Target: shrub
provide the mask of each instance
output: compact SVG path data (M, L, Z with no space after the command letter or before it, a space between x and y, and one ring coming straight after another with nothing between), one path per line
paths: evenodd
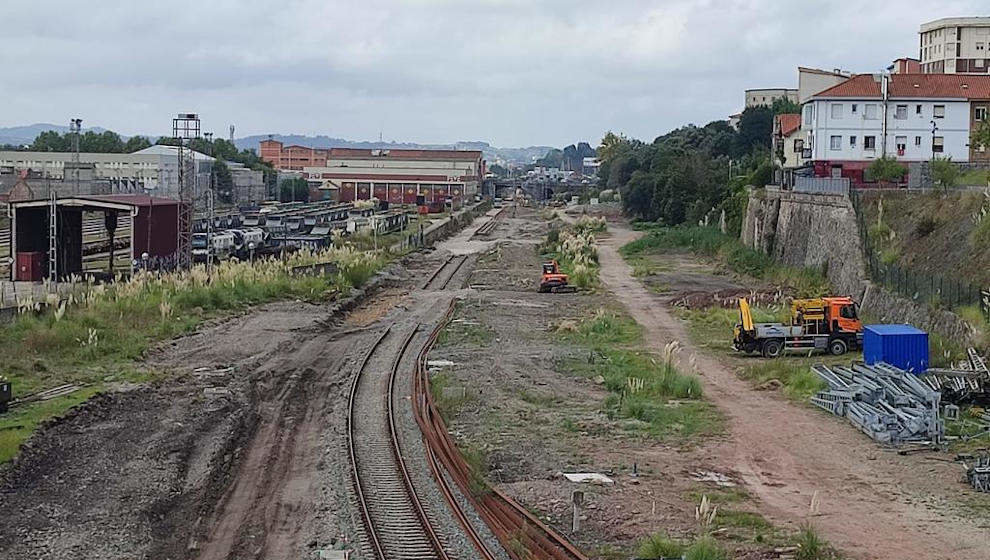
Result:
M922 238L927 236L933 232L938 228L939 224L938 220L933 215L927 215L920 219L915 228L915 233L917 237Z
M671 539L665 535L658 533L648 537L640 542L637 552L637 557L642 559L649 560L664 558L677 558L681 557L684 551L684 545Z
M685 551L684 556L685 560L726 560L727 556L725 552L713 537L706 535L698 539Z

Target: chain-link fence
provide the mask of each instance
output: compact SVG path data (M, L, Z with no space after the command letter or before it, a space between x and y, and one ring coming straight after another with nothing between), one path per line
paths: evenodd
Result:
M853 190L850 194L850 199L855 210L858 229L867 265L867 272L872 281L901 295L936 306L955 308L970 306L978 306L985 318L990 322L990 289L981 287L951 278L914 271L896 264L883 262L879 257L870 238L861 194Z

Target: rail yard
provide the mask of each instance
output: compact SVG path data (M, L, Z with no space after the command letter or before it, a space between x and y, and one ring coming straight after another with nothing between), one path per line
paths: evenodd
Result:
M7 515L0 529L0 553L6 558L406 558L569 559L633 557L645 535L663 533L688 548L712 536L733 558L785 558L797 551L801 529L810 522L842 552L852 558L892 558L906 552L968 551L986 538L986 529L960 509L975 500L957 465L884 450L852 427L772 391L756 389L736 375L737 364L768 363L764 357L728 358L703 347L687 331L673 304L702 289L714 294L746 278L721 275L682 252L666 258L664 293L651 293L616 251L637 236L613 213L596 235L598 283L559 293L540 293L541 272L547 259L558 259L573 283L581 276L566 247L547 244L558 232L603 225L580 214L523 207L483 209L474 218L434 248L406 253L347 299L278 301L205 323L194 331L151 348L137 364L154 382L109 384L96 396L41 428L0 475L0 503ZM720 508L707 526L696 519L701 496ZM832 360L821 372L845 372ZM731 328L720 334L729 348ZM833 394L849 388L836 380ZM891 393L891 407L904 399Z

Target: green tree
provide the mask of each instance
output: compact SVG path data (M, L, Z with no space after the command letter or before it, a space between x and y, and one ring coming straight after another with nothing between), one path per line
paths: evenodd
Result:
M749 107L743 111L740 118L736 146L736 156L750 153L755 149L771 149L771 137L773 126L773 113L770 107Z
M65 152L70 151L70 143L67 136L62 135L55 131L44 131L38 135L30 146L30 151L55 152Z
M942 158L936 156L930 161L931 174L936 187L941 187L946 194L949 189L955 186L960 175L960 171L958 166L952 162L951 157Z
M282 202L298 201L309 202L309 189L308 182L302 178L292 178L290 179L284 179L280 184L279 200Z
M508 177L510 171L505 167L498 164L494 164L489 167L489 171L497 177L501 178Z
M233 192L234 188L232 174L229 168L222 159L216 159L213 163L213 186L215 194L218 200L225 203L233 203Z
M785 97L784 97L774 99L771 108L774 115L787 114L799 114L801 111L800 105L793 101Z
M866 172L867 176L883 184L901 180L908 170L892 156L885 155L875 160L867 167Z
M143 136L132 136L124 143L123 150L126 153L134 153L152 146L152 145L149 139Z
M116 133L111 131L105 131L101 133L97 133L93 131L88 131L80 137L80 151L90 153L124 153L124 143L120 136Z
M975 128L971 134L971 145L975 147L983 147L990 148L990 123L985 118Z

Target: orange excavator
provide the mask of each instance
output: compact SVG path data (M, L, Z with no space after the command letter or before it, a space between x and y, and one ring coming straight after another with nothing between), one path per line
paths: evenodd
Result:
M558 262L555 259L548 262L543 262L541 280L538 291L541 293L572 293L577 291L576 287L569 285L568 280L568 275L561 272Z

